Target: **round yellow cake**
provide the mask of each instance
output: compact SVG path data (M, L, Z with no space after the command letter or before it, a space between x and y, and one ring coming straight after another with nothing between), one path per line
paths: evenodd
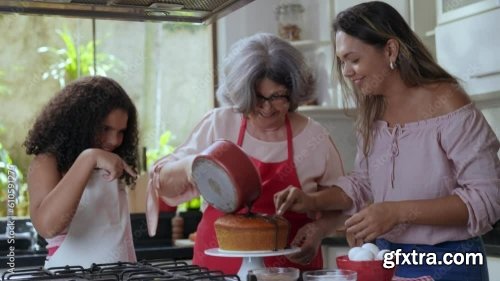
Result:
M287 245L290 228L289 222L284 218L280 216L273 216L261 214L227 214L215 220L215 231L220 250L239 251L267 251L284 249Z

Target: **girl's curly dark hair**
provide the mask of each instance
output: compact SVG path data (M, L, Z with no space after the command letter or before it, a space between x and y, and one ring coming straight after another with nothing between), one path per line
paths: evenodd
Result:
M27 155L47 153L54 155L56 158L59 172L66 173L82 151L96 146L96 137L102 129L103 123L108 114L115 109L124 109L128 114L128 121L122 144L113 152L119 155L127 164L136 169L137 165L138 145L137 111L131 99L120 85L112 79L99 76L93 76L79 79L69 84L53 97L38 116L24 143ZM134 179L124 172L126 184L132 183Z

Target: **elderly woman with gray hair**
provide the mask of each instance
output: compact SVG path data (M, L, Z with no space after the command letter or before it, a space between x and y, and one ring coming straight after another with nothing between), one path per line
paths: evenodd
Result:
M149 188L156 190L165 203L173 206L198 196L199 192L191 180L191 163L194 156L202 151L218 139L227 139L237 144L249 155L260 173L263 184L262 193L253 206L252 210L259 213L274 214L273 195L291 185L300 188L306 192L313 192L326 186L331 186L335 179L343 174L342 163L338 152L327 130L315 121L296 112L298 106L312 98L315 81L301 53L287 42L271 34L257 34L237 42L224 62L223 76L216 95L224 106L210 111L195 128L185 143L178 147L173 153L158 161L153 168ZM291 223L290 241L292 245L301 247L301 251L286 258L265 258L264 262L267 266L294 267L306 270L323 268L320 246L321 241L328 233L337 217L337 213L326 213L313 219L306 215L287 211L284 215ZM222 258L204 255L204 250L218 246L213 225L215 220L224 214L211 206L204 206L204 215L198 227L194 250L193 263L214 270L221 270L228 274L235 274L241 266L241 258Z

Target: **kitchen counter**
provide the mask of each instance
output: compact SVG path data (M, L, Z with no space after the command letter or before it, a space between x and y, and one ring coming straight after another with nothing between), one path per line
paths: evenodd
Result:
M171 239L172 235L171 226L171 220L175 213L167 212L160 213L159 217L157 233L155 237L149 237L147 230L147 226L146 219L144 214L131 214L131 225L134 244L138 261L143 260L164 259L187 260L192 259L193 253L193 249L191 245L173 246ZM45 249L46 241L37 235L37 243L40 250L30 250L32 244L28 238L24 239L19 233L16 233L15 244L16 249L14 253L14 263L17 268L31 266L43 266L47 252ZM187 238L189 234L195 231L201 218L201 212L197 211L188 211L180 214L184 218L183 236ZM8 250L10 246L6 241L1 241L0 254L0 269L10 267L6 264L11 258ZM25 226L29 219L16 219L16 227Z
M494 238L493 233L489 233L483 236L484 246L486 254L486 256L495 257L500 257L500 244L498 244L499 237L495 237ZM343 237L329 237L322 240L322 246L331 247L349 247L345 238Z
M138 261L146 259L149 260L157 259L188 260L192 259L193 253L193 248L188 246L176 246L169 245L165 246L156 246L140 247L135 249ZM15 252L14 263L16 268L32 266L43 266L47 251L43 250L37 251L21 250ZM9 268L7 264L9 259L8 252L0 252L0 269Z
M500 246L499 242L500 238L498 235L498 226L496 232L492 231L482 236L485 245L486 259L488 264L488 268L490 280L498 280L497 277L500 276ZM325 268L336 268L336 256L347 254L349 247L344 237L330 237L323 240L322 243L324 262Z

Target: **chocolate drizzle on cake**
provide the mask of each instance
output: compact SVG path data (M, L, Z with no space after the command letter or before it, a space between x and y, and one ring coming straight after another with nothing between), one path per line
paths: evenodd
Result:
M272 215L261 215L253 213L250 210L250 208L248 208L248 212L244 215L247 217L253 217L257 218L258 217L262 218L266 221L273 225L275 229L275 240L274 247L273 251L278 251L278 246L279 228L278 220L281 218L278 216L274 216L276 215L270 216Z
M290 223L284 217L244 211L238 214L227 214L222 216L215 221L214 225L219 246L222 250L245 251L276 251L287 248L288 237L290 230Z

